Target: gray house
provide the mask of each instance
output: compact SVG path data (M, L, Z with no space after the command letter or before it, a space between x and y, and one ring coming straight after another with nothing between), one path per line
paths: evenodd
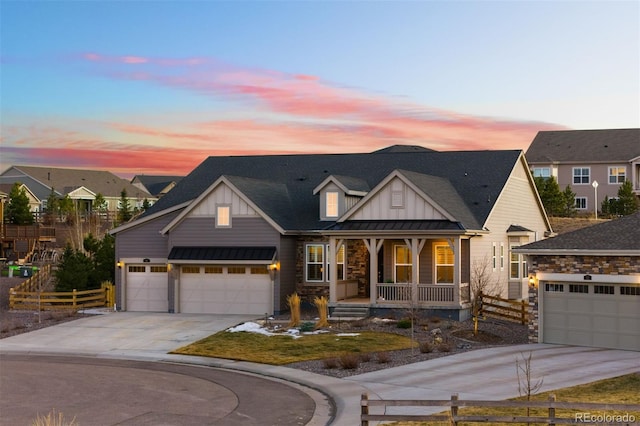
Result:
M530 273L530 304L533 313L530 317L530 341L537 342L565 344L635 350L640 351L640 213L595 225L523 246L514 251L526 255Z
M468 317L473 265L483 262L491 279L499 284L501 295L515 299L527 298L527 273L523 258L511 249L543 238L552 232L521 151L438 152L422 148L396 146L372 153L219 157L209 157L138 219L111 231L116 238L118 309L133 311L189 312L269 314L287 310L286 297L296 291L307 302L318 296L327 296L331 307L354 306L372 310L395 309L414 306L454 318Z

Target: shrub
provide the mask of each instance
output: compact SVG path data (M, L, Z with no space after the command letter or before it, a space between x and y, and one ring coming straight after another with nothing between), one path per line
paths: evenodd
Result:
M340 364L343 369L357 369L360 363L360 354L349 353L340 356L339 361Z
M421 353L430 353L433 351L433 347L430 343L425 341L426 342L421 342L419 348Z
M411 328L412 323L410 318L404 318L402 319L400 319L397 323L397 327L403 329L407 329Z
M78 425L75 418L68 420L65 419L63 413L59 412L54 409L45 416L38 414L37 418L32 422L32 426L74 426Z
M391 357L389 353L387 352L379 352L377 355L377 359L378 363L385 364L391 362Z
M367 352L365 353L360 354L360 360L363 362L367 362L371 361L371 354Z
M327 358L323 359L323 364L325 369L333 369L337 368L339 363L337 358Z
M315 324L312 322L308 321L303 323L299 326L300 332L310 332L314 330L315 328Z
M438 350L441 352L450 352L452 349L451 344L447 342L443 342L438 345Z

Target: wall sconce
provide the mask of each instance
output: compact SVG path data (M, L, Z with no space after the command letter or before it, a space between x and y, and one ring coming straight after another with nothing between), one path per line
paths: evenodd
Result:
M278 268L278 263L274 263L276 262L273 263L267 266L271 280L274 280L275 278L276 272Z
M536 284L536 281L534 276L532 275L530 275L529 278L529 284L530 286L534 286L535 288Z
M118 261L117 263L117 267L120 269L122 269L123 265L123 262L122 261Z

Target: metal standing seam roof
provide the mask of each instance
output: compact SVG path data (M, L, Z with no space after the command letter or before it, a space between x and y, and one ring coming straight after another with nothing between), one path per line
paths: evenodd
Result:
M437 204L453 208L451 201L442 198L455 192L459 201L457 210L449 213L459 215L464 209L468 212L467 216L457 218L465 229L477 229L484 224L522 152L518 150L500 151L471 151L439 152L426 151L345 154L278 155L250 156L209 157L142 215L144 217L174 206L194 200L222 176L226 176L262 210L286 231L304 231L325 229L328 224L319 219L319 198L313 194L313 189L331 175L346 176L357 179L373 188L392 172L399 169L447 180L450 191L432 188L429 193Z
M329 231L342 231L357 232L361 231L372 232L380 231L384 232L393 231L463 231L464 229L460 223L443 220L402 220L398 221L376 220L352 220L333 224L324 230Z
M270 262L275 259L276 251L276 247L222 247L218 246L208 247L190 247L179 246L173 247L168 257L169 261L191 260L204 261L241 261Z

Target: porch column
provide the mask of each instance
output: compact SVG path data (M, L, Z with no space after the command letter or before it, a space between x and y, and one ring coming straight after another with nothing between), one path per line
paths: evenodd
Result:
M378 252L384 241L384 239L377 240L376 238L371 238L367 239L363 239L364 243L368 250L370 258L370 267L369 271L370 279L370 303L373 304L377 303L377 293L378 271Z
M426 242L426 239L412 238L410 240L405 238L405 242L411 250L412 258L412 302L415 306L418 302L418 295L419 273L419 255Z
M459 236L453 239L454 265L454 272L453 276L454 286L454 298L453 303L459 306L460 304L461 278L461 268L462 264L461 247L461 239Z
M329 302L333 304L337 303L337 256L336 239L334 236L330 236L329 243L329 254L328 252L329 260Z

